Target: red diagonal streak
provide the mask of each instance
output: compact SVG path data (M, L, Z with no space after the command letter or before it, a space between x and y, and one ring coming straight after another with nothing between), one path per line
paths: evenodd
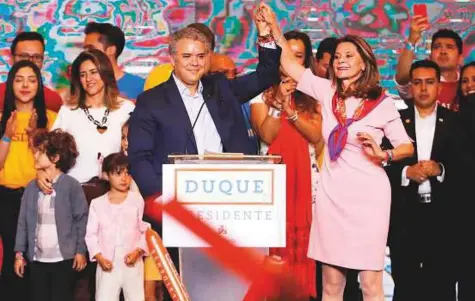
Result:
M215 231L208 225L204 223L197 218L188 210L176 201L172 201L164 205L164 210L171 216L180 222L187 228L211 246L210 248L202 248L203 251L220 262L228 268L248 281L252 281L256 275L256 267L259 267L263 260L263 256L256 252L255 250L247 248L238 248L229 241Z
M261 301L263 297L270 296L276 297L280 295L282 287L286 287L285 296L293 295L288 291L295 291L299 289L293 282L291 276L283 263L284 262L266 259L255 250L248 248L240 248L236 246L219 234L207 224L203 222L196 217L187 209L175 200L163 205L153 199L147 204L149 216L153 216L157 219L161 219L162 210L178 221L190 231L199 237L209 245L209 248L201 248L205 253L219 262L228 269L247 281L252 282L250 289L245 296L244 301ZM281 300L287 300L287 298Z

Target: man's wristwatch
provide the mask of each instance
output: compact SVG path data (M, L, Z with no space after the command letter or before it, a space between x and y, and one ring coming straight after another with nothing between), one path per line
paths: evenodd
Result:
M442 164L440 163L436 163L439 165L440 173L438 176L440 176L438 177L442 176L444 169Z
M23 256L21 252L16 252L15 256L15 260L24 260Z

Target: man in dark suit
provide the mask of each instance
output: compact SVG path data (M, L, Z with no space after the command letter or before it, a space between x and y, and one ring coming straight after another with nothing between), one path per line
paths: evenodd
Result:
M455 113L436 104L440 89L440 68L433 62L424 60L413 63L410 73L414 103L407 109L400 112L402 120L408 134L413 139L416 151L412 157L390 164L387 169L392 185L392 204L389 241L392 265L392 274L395 284L393 301L418 301L422 300L441 301L450 301L456 299L454 270L455 216L458 201L457 178L459 174L459 155L461 142L457 133L460 133Z
M279 69L280 51L269 38L269 29L265 22L256 22L260 36L259 63L255 72L231 80L221 73L207 75L210 65L210 42L204 34L195 28L185 28L172 35L169 46L174 72L168 81L143 93L138 97L136 109L131 116L128 135L129 145L128 153L130 158L131 172L142 194L150 196L162 193L162 164L166 163L168 154L202 154L208 151L253 154L257 153L256 145L249 139L240 105L250 100L272 85L279 81ZM178 250L170 248L169 253L178 270ZM161 225L148 218L155 230L160 233ZM144 216L147 220L147 204Z
M140 189L141 193L147 196L162 192L162 165L167 159L167 155L175 153L201 154L207 151L218 151L251 154L256 154L256 147L249 141L240 105L248 101L278 81L280 50L263 47L259 47L259 62L256 72L229 80L222 74L204 75L209 67L209 42L203 34L194 28L184 28L173 35L170 45L170 51L174 68L173 76L166 82L141 94L137 100L137 106L130 119L129 138L129 153L131 164L131 172Z
M475 228L475 221L473 217L475 206L472 195L473 185L474 180L473 175L473 171L475 168L475 93L469 93L467 96L459 95L458 103L460 107L459 113L459 117L463 126L464 146L466 150L466 157L463 157L463 168L460 179L464 196L469 196L469 198L464 197L465 202L459 207L458 222L458 233L457 256L457 293L458 301L470 301L475 300L475 257L474 259L475 250L472 240Z

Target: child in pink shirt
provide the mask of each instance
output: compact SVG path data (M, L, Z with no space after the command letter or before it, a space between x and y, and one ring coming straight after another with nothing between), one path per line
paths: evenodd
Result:
M121 153L114 153L105 158L102 165L103 176L109 181L111 187L109 192L91 202L85 240L89 251L91 261L97 260L98 264L96 275L96 301L104 301L119 300L120 291L123 290L125 299L129 301L144 301L143 277L144 273L142 256L146 255L146 248L145 232L148 225L142 221L144 206L144 201L139 193L130 191L131 177L128 172L128 161L127 156Z

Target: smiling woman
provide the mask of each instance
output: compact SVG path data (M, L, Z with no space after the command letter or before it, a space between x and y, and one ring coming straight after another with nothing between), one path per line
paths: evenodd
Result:
M81 53L72 64L71 77L71 96L67 106L63 106L58 115L54 128L60 128L72 134L76 141L80 155L74 168L68 173L82 183L87 182L93 178L100 176L100 169L102 158L112 153L119 152L121 143L121 128L135 107L131 101L119 97L119 93L111 64L107 56L99 50L92 49Z
M384 298L382 275L389 224L389 215L391 200L391 186L381 163L399 160L412 155L413 146L405 130L393 100L386 96L380 85L375 55L366 41L358 36L345 36L338 40L334 58L329 71L333 82L316 76L296 60L285 37L282 36L278 23L270 7L261 3L262 16L271 27L274 37L282 49L281 62L284 70L298 83L296 89L320 101L322 108L322 133L324 137L324 161L317 184L317 196L313 210L308 256L323 263L323 300L342 300L346 279L346 269L361 270L360 277L364 300L380 300ZM395 149L384 151L379 147L384 135L389 139ZM360 188L370 186L374 188L370 194Z
M1 118L0 132L2 136L0 143L0 234L2 238L5 250L11 250L4 253L4 259L1 273L0 290L2 294L15 295L17 300L30 300L22 294L26 294L23 288L22 280L13 274L14 255L13 250L15 240L18 216L23 192L28 183L35 178L36 172L34 165L34 159L29 142L34 129L51 127L56 116L54 112L46 110L42 80L39 68L34 62L22 60L12 66L8 76L4 98L3 114Z

